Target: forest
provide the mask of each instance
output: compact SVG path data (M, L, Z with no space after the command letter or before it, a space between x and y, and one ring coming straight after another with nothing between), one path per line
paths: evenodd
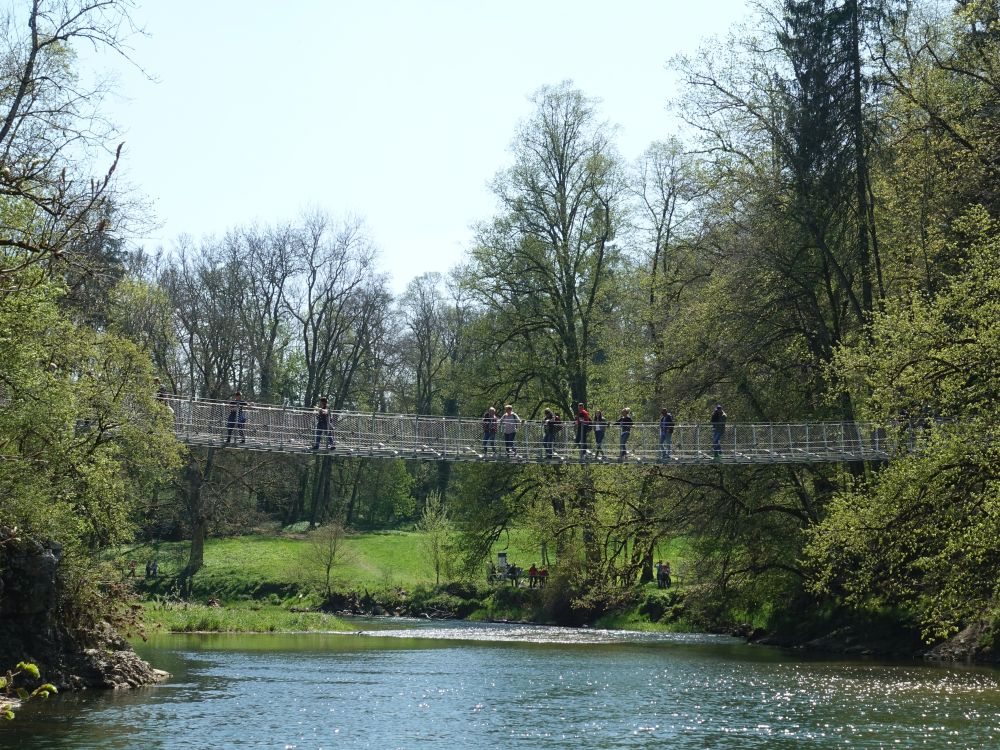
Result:
M122 150L101 114L101 91L81 87L76 45L119 47L125 0L35 0L12 9L4 33L0 98L0 527L60 545L61 619L76 628L122 619L128 604L107 551L146 540L189 540L189 576L202 566L205 539L303 523L361 530L411 528L432 518L448 527L455 577L480 575L496 542L514 530L529 534L552 559L553 585L590 610L615 608L652 575L657 549L680 540L684 544L688 608L705 627L754 615L776 631L802 621L890 621L935 643L974 623L1000 620L1000 448L993 438L1000 409L1000 7L998 0L777 0L760 4L753 31L737 31L669 64L684 82L673 108L685 125L628 162L616 151L614 114L569 81L544 84L531 95L532 113L511 132L510 158L491 178L498 211L477 224L464 262L447 274L424 273L394 295L365 219L320 210L232 228L224 234L150 250L130 240L148 215L118 179ZM654 422L665 407L681 422L707 422L715 403L743 422L921 419L919 447L887 463L684 467L452 464L182 447L175 441L153 378L177 395L306 406L328 396L331 409L473 417L510 402L525 419L540 419L545 407L570 416L577 403Z

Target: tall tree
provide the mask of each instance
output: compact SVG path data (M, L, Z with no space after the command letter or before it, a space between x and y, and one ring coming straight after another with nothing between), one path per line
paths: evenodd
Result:
M251 380L247 383L258 399L267 402L294 396L289 389L290 384L281 382L282 365L288 355L292 334L289 313L284 303L285 292L292 282L295 267L293 256L294 233L289 225L281 225L265 229L251 227L235 230L227 234L224 243L228 263L236 270L237 277L235 302L242 330L247 340L248 354L253 363Z
M375 251L361 221L356 219L348 220L337 226L331 217L316 213L307 217L298 232L294 255L297 272L294 282L287 287L284 298L289 313L297 322L306 374L303 397L306 404L312 404L322 395L330 393L332 408L339 409L348 401L351 386L361 360L364 338L361 333L367 321L378 280L373 270Z
M622 187L608 126L599 120L594 102L567 83L542 88L533 96L534 112L520 127L513 145L514 165L498 174L492 185L502 211L491 224L479 228L469 270L469 282L483 304L496 318L490 342L499 375L497 384L514 393L532 384L537 398L552 399L568 410L570 404L587 401L589 363L597 347L600 306L616 259L612 243L617 226Z
M111 248L115 242L113 231L126 217L113 210L114 177L122 147L116 147L98 178L89 173L95 154L105 152L114 132L98 111L106 87L86 88L74 71L73 43L83 43L124 54L122 30L130 24L128 13L131 3L126 0L34 0L8 8L0 21L3 52L0 92L0 280L12 277L13 272L33 264L54 261L61 264L56 272L65 272L68 264L77 266L73 276L79 280L84 262L92 260L96 247ZM22 282L31 277L17 276Z

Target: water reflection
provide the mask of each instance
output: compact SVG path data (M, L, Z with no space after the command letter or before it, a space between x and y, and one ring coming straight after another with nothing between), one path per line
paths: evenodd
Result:
M408 622L394 621L359 622L362 634L160 636L141 648L145 656L174 675L167 684L139 691L64 697L47 706L27 707L14 723L0 728L0 746L42 748L344 748L403 748L452 745L485 748L676 747L680 748L985 747L1000 747L1000 684L993 670L805 659L774 649L749 647L731 638L481 624Z

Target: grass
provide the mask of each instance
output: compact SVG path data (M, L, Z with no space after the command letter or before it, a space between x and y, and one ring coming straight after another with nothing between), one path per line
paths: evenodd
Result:
M244 599L262 599L280 602L317 585L314 565L309 561L310 543L308 534L261 535L208 539L205 546L203 567L191 581L192 594L197 598L215 597L225 601ZM404 530L348 534L343 543L344 554L333 573L336 588L350 590L379 590L396 587L411 589L418 585L434 585L434 573L423 544L424 534ZM147 582L150 593L171 594L170 588L187 564L189 542L161 542L137 547L124 554L124 558L137 561L137 575L141 580L146 561L155 557L159 568L159 579ZM513 534L497 548L508 552L508 560L526 568L539 560L537 549L525 534Z
M180 602L165 604L154 602L147 602L144 607L143 617L148 632L159 630L170 632L206 632L261 633L319 631L349 631L353 629L339 618L320 612L295 612L279 606L245 603L218 607Z

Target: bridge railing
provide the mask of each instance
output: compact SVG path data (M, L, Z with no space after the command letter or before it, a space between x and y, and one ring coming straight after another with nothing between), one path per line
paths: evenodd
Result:
M337 454L452 460L504 459L530 461L592 462L601 460L694 462L719 459L729 463L846 461L851 460L883 460L894 454L907 429L851 422L789 423L727 423L716 443L714 427L708 423L676 424L668 443L661 443L658 423L634 423L623 445L621 427L609 423L605 428L603 442L598 446L594 429L589 430L582 446L575 443L575 424L567 421L555 434L550 457L545 443L543 423L525 420L517 428L512 452L507 452L503 434L499 430L494 441L485 441L482 420L402 414L344 412L332 413L329 441ZM185 442L204 444L234 444L251 449L293 452L311 451L318 441L320 450L327 450L328 434L318 434L315 409L251 404L242 410L243 420L228 402L167 397L161 400L173 410L175 435Z

